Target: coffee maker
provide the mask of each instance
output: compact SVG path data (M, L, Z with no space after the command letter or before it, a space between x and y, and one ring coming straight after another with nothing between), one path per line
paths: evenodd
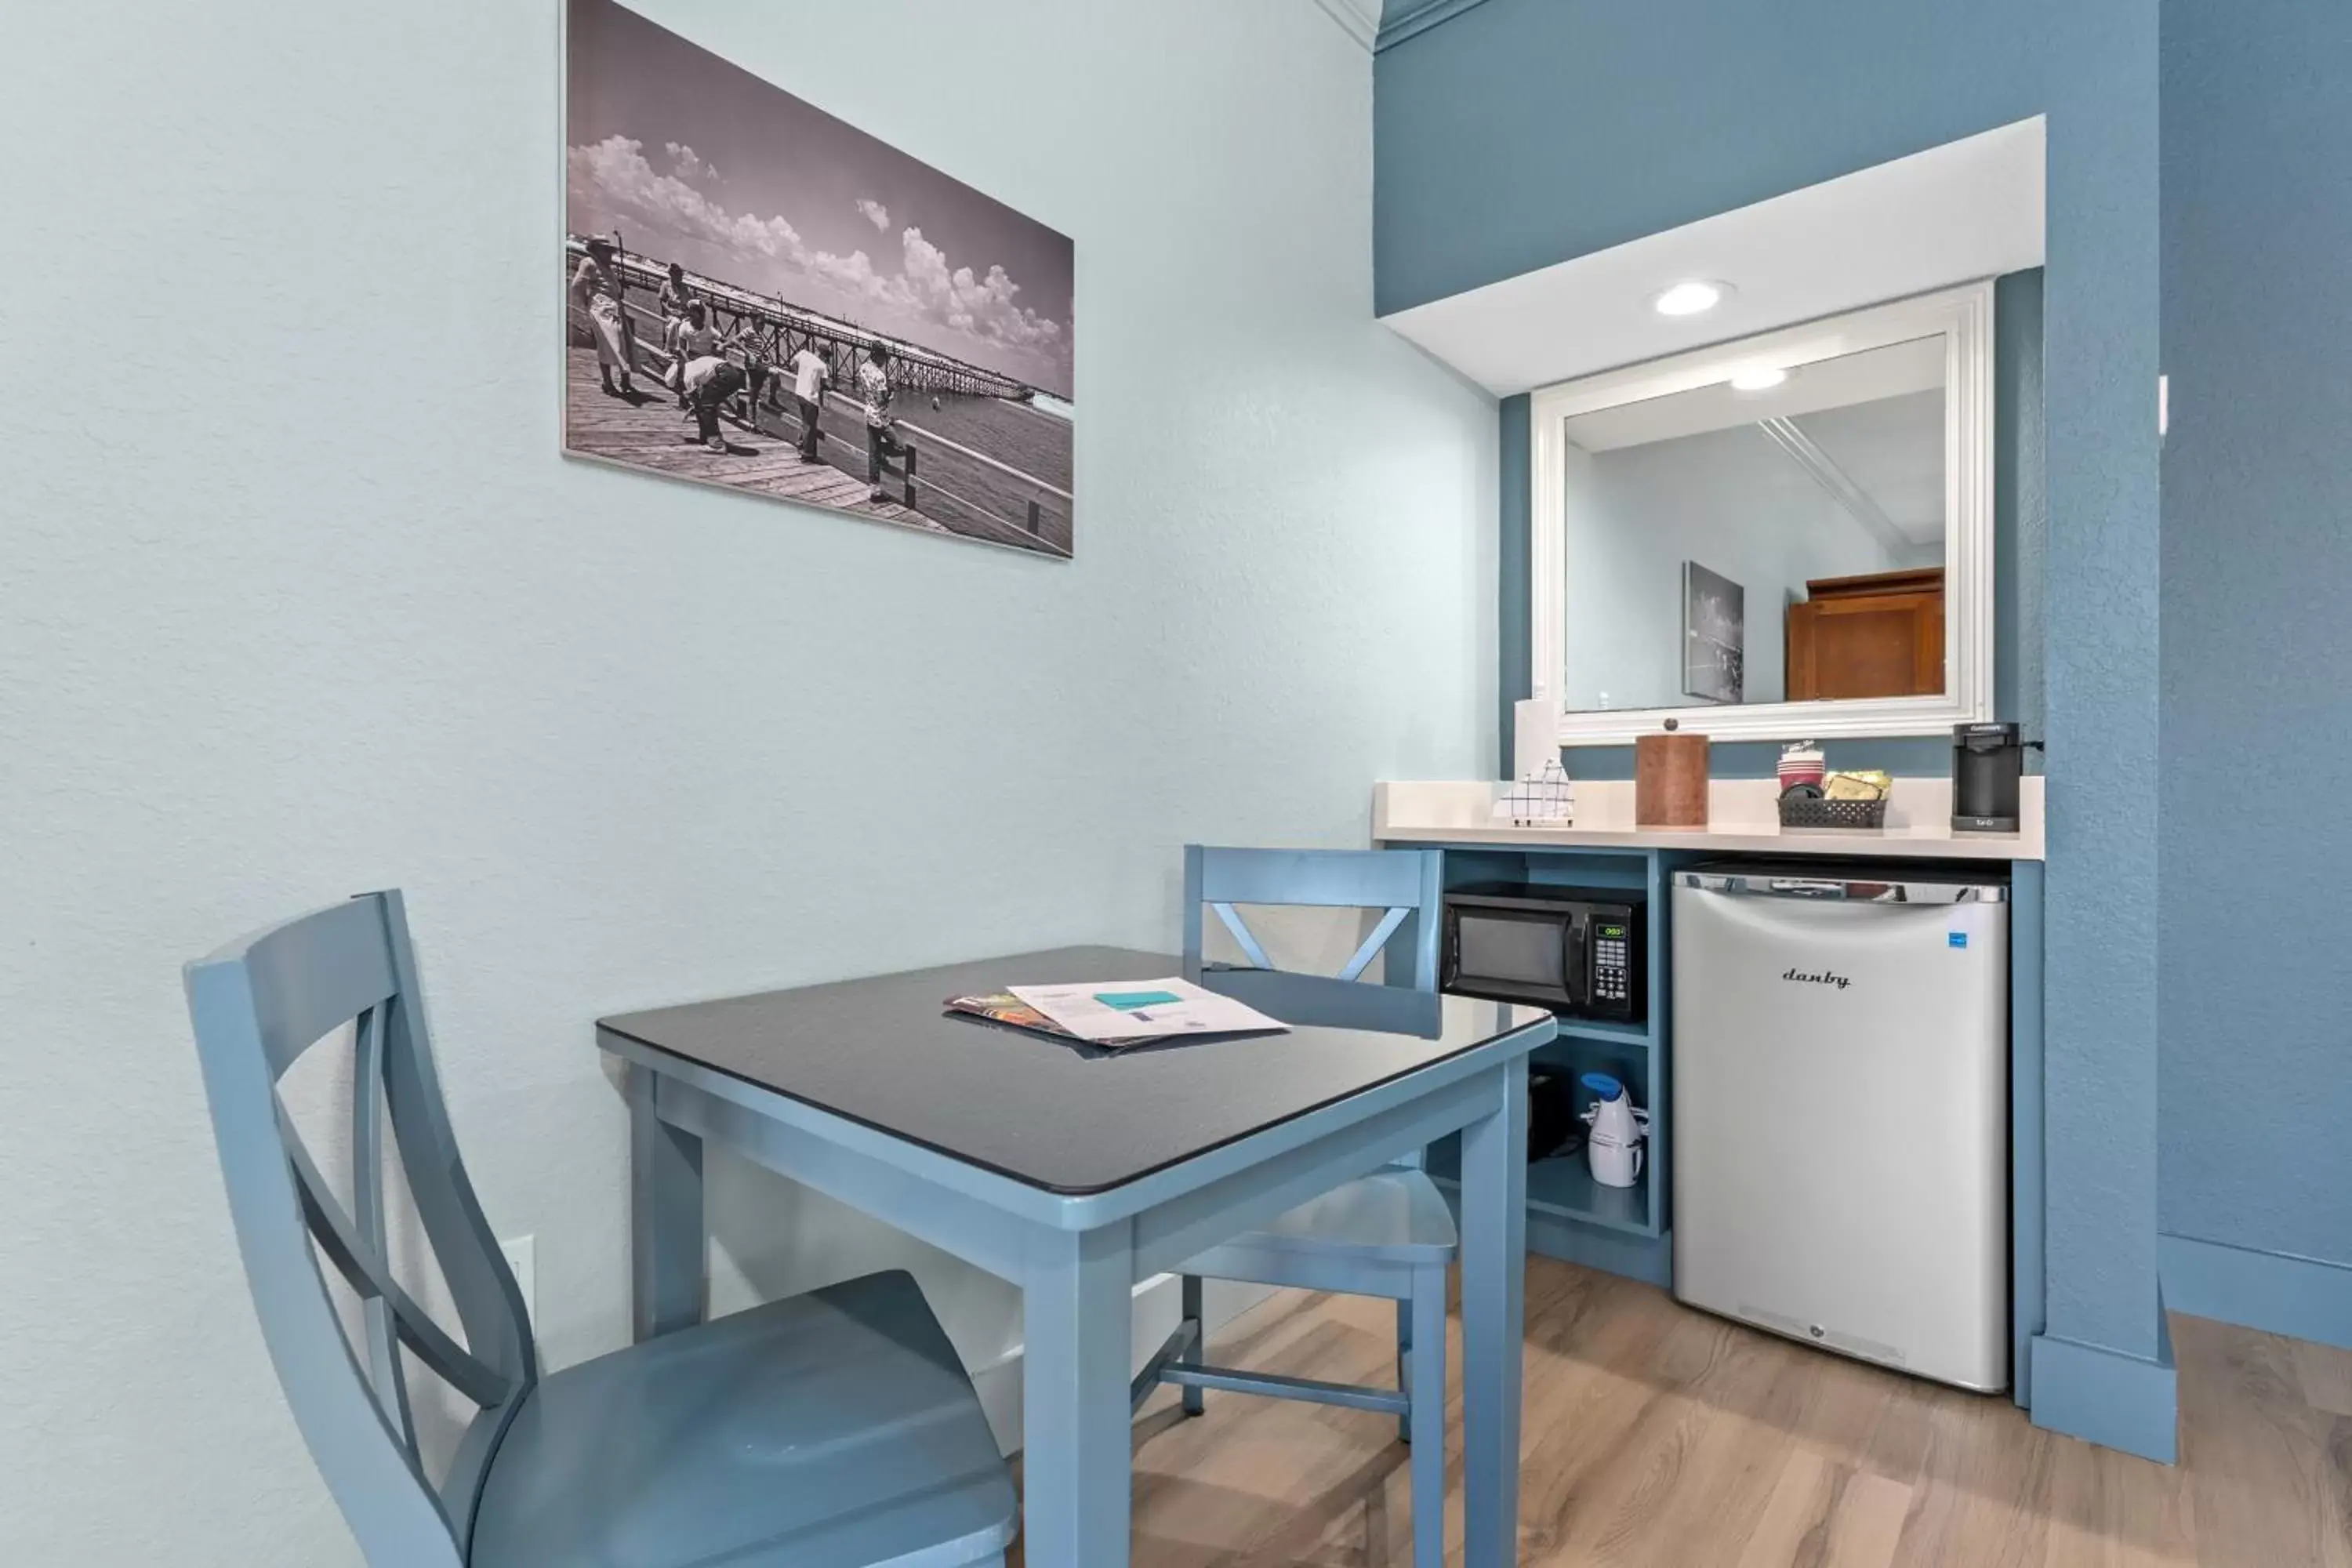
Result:
M1951 827L1956 832L2019 832L2021 781L2024 746L2015 722L1987 722L1955 726L1953 737Z

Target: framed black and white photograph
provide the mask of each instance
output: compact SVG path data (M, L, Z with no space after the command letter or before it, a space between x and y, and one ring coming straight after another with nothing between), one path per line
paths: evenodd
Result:
M1683 693L1709 701L1734 704L1744 700L1744 591L1741 585L1692 561L1685 561L1683 586Z
M609 0L567 0L566 225L562 260L566 317L563 448L571 456L1066 559L1074 546L1074 245L1068 237Z

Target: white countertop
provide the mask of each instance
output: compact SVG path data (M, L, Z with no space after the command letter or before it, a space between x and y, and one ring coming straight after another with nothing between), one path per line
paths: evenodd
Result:
M1881 830L1782 830L1776 818L1777 781L1769 779L1710 781L1708 826L1691 828L1643 826L1633 821L1634 784L1630 781L1576 781L1573 826L1518 826L1492 818L1491 806L1507 786L1490 781L1381 782L1374 786L1372 836L1376 842L1686 849L1705 852L2035 861L2043 858L2043 779L2035 775L2021 781L2020 831L2014 834L1955 833L1950 826L1950 781L1942 777L1898 777L1889 799L1888 826Z

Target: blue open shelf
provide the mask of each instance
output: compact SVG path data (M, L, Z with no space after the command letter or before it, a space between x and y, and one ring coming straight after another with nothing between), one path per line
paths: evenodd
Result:
M1645 1236L1657 1234L1650 1219L1649 1187L1645 1178L1629 1188L1612 1188L1594 1180L1583 1154L1532 1162L1528 1172L1528 1206L1532 1211Z
M1527 1173L1527 1205L1530 1213L1648 1237L1659 1234L1651 1215L1650 1185L1646 1176L1631 1188L1611 1188L1595 1181L1582 1153L1530 1162ZM1458 1190L1458 1141L1449 1139L1430 1151L1428 1174L1449 1193Z
M1667 983L1671 938L1670 872L1693 857L1675 851L1559 846L1444 846L1447 887L1495 881L1640 890L1647 899L1645 1019L1634 1024L1560 1016L1556 1041L1538 1049L1538 1063L1577 1073L1601 1069L1621 1079L1650 1119L1645 1167L1634 1186L1618 1190L1595 1183L1581 1153L1531 1163L1527 1184L1528 1236L1530 1250L1664 1285L1670 1279L1671 1062L1671 988ZM1452 1196L1458 1189L1458 1140L1447 1139L1430 1150L1429 1172Z
M1556 1020L1559 1036L1564 1039L1575 1038L1606 1042L1631 1047L1647 1047L1654 1044L1654 1037L1646 1024L1628 1024L1560 1016Z

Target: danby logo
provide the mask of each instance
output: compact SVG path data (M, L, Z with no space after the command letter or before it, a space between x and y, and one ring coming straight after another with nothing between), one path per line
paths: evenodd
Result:
M1825 970L1811 972L1803 971L1792 966L1782 975L1783 981L1830 985L1843 991L1850 984L1850 977L1838 974Z

